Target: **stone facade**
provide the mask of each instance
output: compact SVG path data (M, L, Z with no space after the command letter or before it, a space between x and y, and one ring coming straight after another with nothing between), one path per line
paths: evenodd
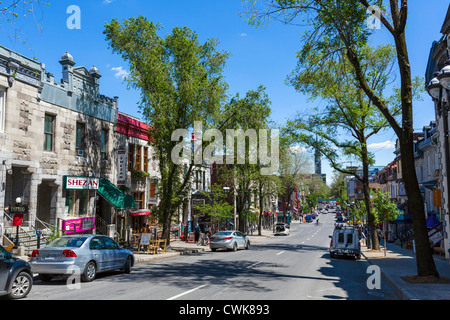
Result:
M56 226L59 220L78 217L77 213L69 214L67 206L67 192L64 188L64 176L76 176L105 178L114 182L116 165L112 156L113 148L114 128L118 112L118 98L109 98L99 94L99 81L100 75L95 67L88 71L85 67L74 68L75 63L69 53L63 55L60 62L63 72L62 82L56 82L53 75L45 70L44 65L5 48L0 46L0 201L0 223L4 222L2 209L14 205L16 197L22 197L23 203L29 207L29 213L24 220L32 226L38 220ZM88 194L87 215L94 216L96 194L92 192ZM81 144L77 146L77 137L81 133L82 137Z

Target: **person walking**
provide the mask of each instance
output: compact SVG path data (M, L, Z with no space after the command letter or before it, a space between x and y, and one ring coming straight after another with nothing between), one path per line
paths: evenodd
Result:
M195 241L195 243L198 243L201 229L199 226L199 224L197 223L194 229Z

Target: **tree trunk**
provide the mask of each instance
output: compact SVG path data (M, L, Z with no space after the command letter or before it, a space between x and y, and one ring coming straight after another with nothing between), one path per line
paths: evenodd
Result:
M418 183L415 168L412 164L414 163L414 157L412 136L405 133L405 137L400 142L400 146L402 161L402 177L408 198L408 210L411 216L412 220L416 252L417 276L432 276L439 277L432 254L432 250L429 241L426 225L426 220L423 200Z
M375 218L373 214L372 205L370 195L369 172L369 168L367 148L365 142L362 142L363 147L362 150L363 174L362 182L363 186L364 200L366 208L367 213L368 225L370 232L371 248L374 250L380 250L380 246L378 237L376 231Z

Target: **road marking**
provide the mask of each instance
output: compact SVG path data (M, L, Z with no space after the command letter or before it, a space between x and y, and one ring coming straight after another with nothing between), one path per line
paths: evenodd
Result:
M278 253L275 255L279 255L285 252L286 251L282 251Z
M195 288L182 293L167 299L168 300L174 300L178 298L193 292L202 288L206 286L206 284Z
M248 267L251 268L263 262L257 262L253 264Z

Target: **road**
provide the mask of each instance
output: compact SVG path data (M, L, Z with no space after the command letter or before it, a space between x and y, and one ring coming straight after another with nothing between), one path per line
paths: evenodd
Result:
M52 300L115 300L119 299L136 300L245 300L322 300L333 299L356 300L388 300L397 299L393 291L383 279L380 289L369 290L366 283L369 276L367 269L369 265L364 259L356 260L344 258L340 259L330 259L328 249L331 234L334 227L334 214L320 214L320 225L292 223L290 236L279 236L266 239L251 246L250 250L242 250L235 252L218 251L183 256L146 263L137 264L129 275L116 272L100 274L96 280L90 283L81 283L81 288L69 290L64 279L57 279L47 283L36 280L32 290L27 299Z

